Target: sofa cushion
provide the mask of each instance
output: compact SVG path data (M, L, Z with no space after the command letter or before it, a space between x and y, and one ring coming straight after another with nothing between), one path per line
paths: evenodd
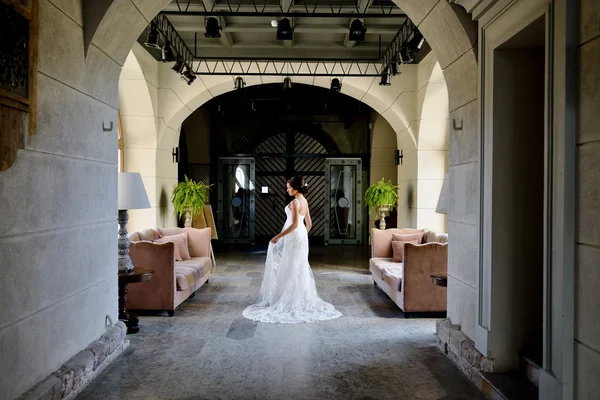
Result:
M403 263L394 263L397 265L389 266L385 267L383 274L383 279L392 289L397 291L401 291L402 286L403 270Z
M183 230L188 233L188 242L189 252L192 257L209 257L210 255L211 233L211 229L209 228L196 229L196 228L187 227Z
M422 243L425 232L415 232L411 233L396 233L392 234L392 242L395 241L412 241L416 240L419 242L415 244L420 244Z
M132 242L137 242L141 241L141 239L138 232L135 232L130 234L129 233L128 237L131 243Z
M406 243L419 244L420 244L420 239L415 239L413 240L393 240L392 242L393 256L393 261L398 263L402 263L404 258L404 248ZM392 235L395 236L397 235Z
M371 240L372 246L371 251L372 257L378 257L391 258L393 254L391 243L393 234L414 233L420 233L424 232L424 229L415 229L409 228L397 229L393 228L391 229L381 230L373 228L371 231Z
M186 232L181 233L176 235L164 236L158 240L163 242L168 241L173 241L178 249L180 256L178 259L176 256L176 260L187 260L191 259L188 248L188 236Z
M378 257L369 259L370 266L369 271L374 275L383 280L383 274L386 267L398 265L398 263L393 262L393 258L376 258Z
M448 235L445 233L439 233L435 231L427 231L424 237L423 243L447 243L448 241Z
M208 257L193 257L189 260L176 262L175 265L177 267L186 267L194 269L197 273L197 279L199 279L209 273L210 273L212 265L211 259Z
M187 289L193 286L197 280L196 276L197 272L194 268L177 266L176 265L175 270L177 290L182 291Z
M175 227L171 227L169 228L158 228L161 235L164 236L170 236L182 233L185 231L181 228Z
M140 240L148 240L153 241L158 239L162 237L162 236L159 230L155 229L146 229L138 233L139 239Z
M177 261L183 260L180 248L184 246L184 236L174 235L172 236L164 236L160 238L153 241L153 243L162 244L170 242L174 243L174 256Z

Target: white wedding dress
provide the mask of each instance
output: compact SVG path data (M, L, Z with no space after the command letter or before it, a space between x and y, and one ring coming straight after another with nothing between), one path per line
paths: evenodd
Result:
M298 227L274 244L270 242L268 249L263 280L260 290L259 299L257 303L246 308L243 312L244 317L255 321L271 323L303 323L333 319L343 315L331 305L320 298L317 293L314 277L308 262L308 235L304 222L304 216L298 215L299 220ZM282 231L288 228L292 223L292 211L288 204L285 209L287 219Z

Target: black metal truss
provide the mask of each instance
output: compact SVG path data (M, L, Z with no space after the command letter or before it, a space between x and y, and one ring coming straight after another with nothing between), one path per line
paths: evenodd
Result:
M368 17L387 18L402 18L407 16L392 2L384 5L381 1L375 0L370 7L368 2L364 9L359 9L358 0L342 0L340 4L333 4L331 0L316 0L314 4L309 5L305 0L301 5L294 4L291 0L285 10L279 1L275 4L268 0L226 0L224 4L218 4L216 0L208 2L208 7L204 0L200 0L201 5L200 9L190 10L190 0L175 0L179 11L163 11L159 14L166 15L209 16L281 17L302 17L325 18L364 18Z
M399 53L402 48L406 46L406 44L411 36L418 31L417 26L408 18L403 23L401 27L386 49L382 56L381 63L381 68L382 72L389 72L389 69L392 63L399 62Z
M185 64L191 68L195 57L193 53L181 37L170 21L165 16L157 15L151 22L150 26L157 28L164 38L166 45L170 45L172 49L176 52L178 59L181 59Z
M389 70L391 64L398 61L398 54L401 48L405 46L410 37L417 31L417 27L410 19L406 19L394 38L385 51L380 60L319 59L311 59L237 58L210 58L196 57L180 36L166 16L159 14L152 20L151 25L158 29L164 38L166 44L170 45L184 63L197 75L234 75L257 76L312 76L353 77L376 77Z
M194 73L198 75L225 75L258 76L295 76L370 77L380 76L382 72L382 67L379 60L316 60L264 59L221 58L217 59L207 58L198 58L194 64Z

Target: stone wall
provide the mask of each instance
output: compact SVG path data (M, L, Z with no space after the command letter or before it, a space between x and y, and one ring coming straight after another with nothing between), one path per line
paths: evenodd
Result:
M27 138L18 154L16 164L0 174L0 218L3 228L0 234L0 261L2 273L0 289L0 399L13 399L58 369L68 360L104 333L106 315L117 321L117 213L117 80L121 65L92 43L85 59L84 54L81 2L39 0L40 12L37 134ZM105 133L102 127L112 124L113 130Z
M579 131L577 138L577 166L576 209L575 314L575 399L592 399L597 397L600 390L600 334L600 297L597 292L600 282L600 188L600 115L599 111L600 97L600 25L600 2L592 0L581 0L579 14L579 47L578 109L577 122Z

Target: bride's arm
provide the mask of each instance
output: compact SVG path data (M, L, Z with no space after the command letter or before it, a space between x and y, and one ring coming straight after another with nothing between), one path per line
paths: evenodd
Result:
M307 207L306 215L305 218L307 233L310 232L310 231L312 227L312 220L311 220L309 208Z
M298 203L295 199L290 205L290 207L292 214L292 224L287 228L283 231L274 237L271 241L272 243L276 243L284 236L290 233L297 228L298 224Z

